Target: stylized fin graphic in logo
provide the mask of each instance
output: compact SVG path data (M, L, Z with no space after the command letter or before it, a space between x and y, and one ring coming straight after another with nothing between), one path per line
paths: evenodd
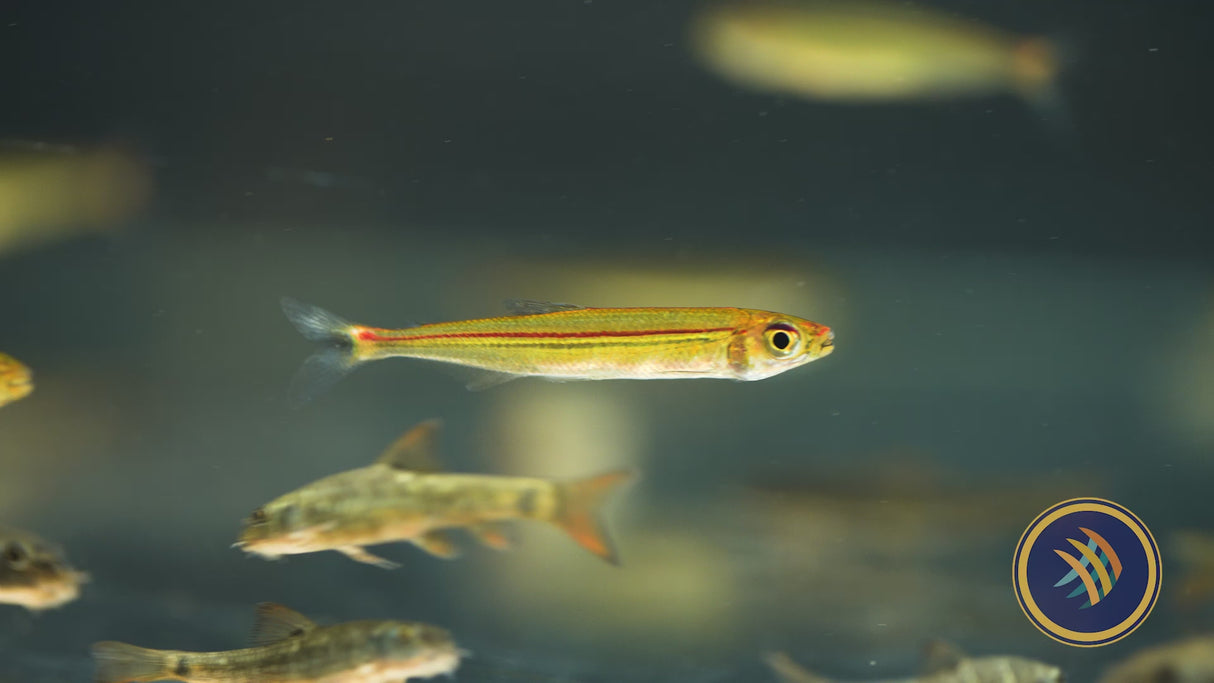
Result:
M1062 577L1054 586L1063 587L1078 578L1082 581L1067 597L1072 598L1086 592L1089 599L1080 608L1089 608L1108 595L1121 575L1122 565L1117 555L1111 546L1103 537L1087 528L1079 527L1080 531L1090 539L1087 544L1068 538L1067 540L1081 555L1077 558L1062 550L1053 551L1071 567L1071 571ZM1098 548L1101 554L1096 554Z

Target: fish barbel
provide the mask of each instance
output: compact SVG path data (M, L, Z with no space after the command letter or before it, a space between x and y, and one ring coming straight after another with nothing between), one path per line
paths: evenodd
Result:
M481 375L468 386L474 390L526 375L566 380L714 378L741 380L762 380L832 353L834 333L824 325L787 315L741 308L593 308L529 301L507 302L514 314L493 318L421 325L403 329L383 329L353 324L318 308L285 297L282 302L285 315L306 338L326 346L306 361L292 388L292 403L302 404L363 362L395 357L427 359L477 369Z
M74 570L67 562L59 548L28 532L0 528L0 604L20 605L33 612L58 607L77 599L81 585L89 580L89 574Z
M619 471L568 483L532 478L440 473L433 454L440 423L433 419L412 428L387 449L372 465L327 477L282 496L251 513L236 545L248 552L273 559L284 555L336 550L357 561L392 569L396 564L368 553L364 546L408 540L430 554L449 559L458 555L457 549L441 529L464 527L487 545L503 550L510 541L495 525L500 521L526 519L549 522L568 533L578 544L611 563L617 563L617 555L597 511L611 491L635 477L631 471Z
M221 652L196 652L148 649L115 642L98 642L92 647L97 683L121 683L169 680L204 683L395 683L455 672L462 654L446 630L425 624L394 621L358 621L322 627L291 609L272 603L259 604L253 635L253 647Z
M4 405L28 396L33 390L32 374L28 367L6 354L0 353L0 406Z
M967 21L917 5L866 0L820 1L761 0L753 2L720 3L707 6L692 23L692 46L705 66L728 80L760 90L842 102L869 102L947 98L1010 92L1046 104L1051 98L1059 67L1055 48L1046 40L1012 35L979 23Z
M927 649L923 675L911 678L891 680L885 683L1061 683L1065 678L1058 667L1019 656L1000 656L968 657L953 644L938 640L930 643ZM764 658L781 683L830 683L831 679L824 678L801 667L784 653L769 653Z

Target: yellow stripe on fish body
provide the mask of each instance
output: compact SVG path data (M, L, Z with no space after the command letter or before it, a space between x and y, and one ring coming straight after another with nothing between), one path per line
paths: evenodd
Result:
M430 324L402 329L385 329L353 324L318 308L284 298L284 313L306 338L328 345L305 364L291 393L302 401L333 383L360 362L393 357L408 357L444 362L495 373L497 382L526 375L568 380L708 378L758 380L792 369L832 352L834 333L824 325L792 316L760 310L733 308L584 308L558 304L523 303L526 314L474 320Z

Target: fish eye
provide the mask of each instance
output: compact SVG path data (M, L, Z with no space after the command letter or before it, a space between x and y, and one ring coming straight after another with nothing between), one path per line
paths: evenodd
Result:
M773 355L780 357L787 357L796 353L800 346L801 335L793 326L782 323L777 323L768 327L764 334L766 345Z
M267 516L265 510L262 508L258 508L252 512L249 519L251 524L264 524L267 520Z
M23 544L17 541L12 541L5 547L3 557L8 564L15 569L24 569L29 565L30 557L28 550Z

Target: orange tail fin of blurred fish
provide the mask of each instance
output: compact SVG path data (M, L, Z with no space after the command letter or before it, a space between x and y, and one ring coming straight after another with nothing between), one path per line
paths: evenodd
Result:
M304 362L293 380L288 393L288 403L293 408L300 408L336 384L360 363L354 352L353 325L340 317L318 307L285 297L280 302L287 318L305 338L319 344L320 348Z
M613 565L619 565L618 554L602 520L601 509L610 493L620 486L631 482L638 476L633 470L622 470L604 474L587 479L560 484L558 491L558 507L552 522L564 530L580 545Z
M164 652L148 649L117 642L99 642L92 646L92 654L96 664L95 683L123 683L157 681L164 679L171 674L166 670Z

